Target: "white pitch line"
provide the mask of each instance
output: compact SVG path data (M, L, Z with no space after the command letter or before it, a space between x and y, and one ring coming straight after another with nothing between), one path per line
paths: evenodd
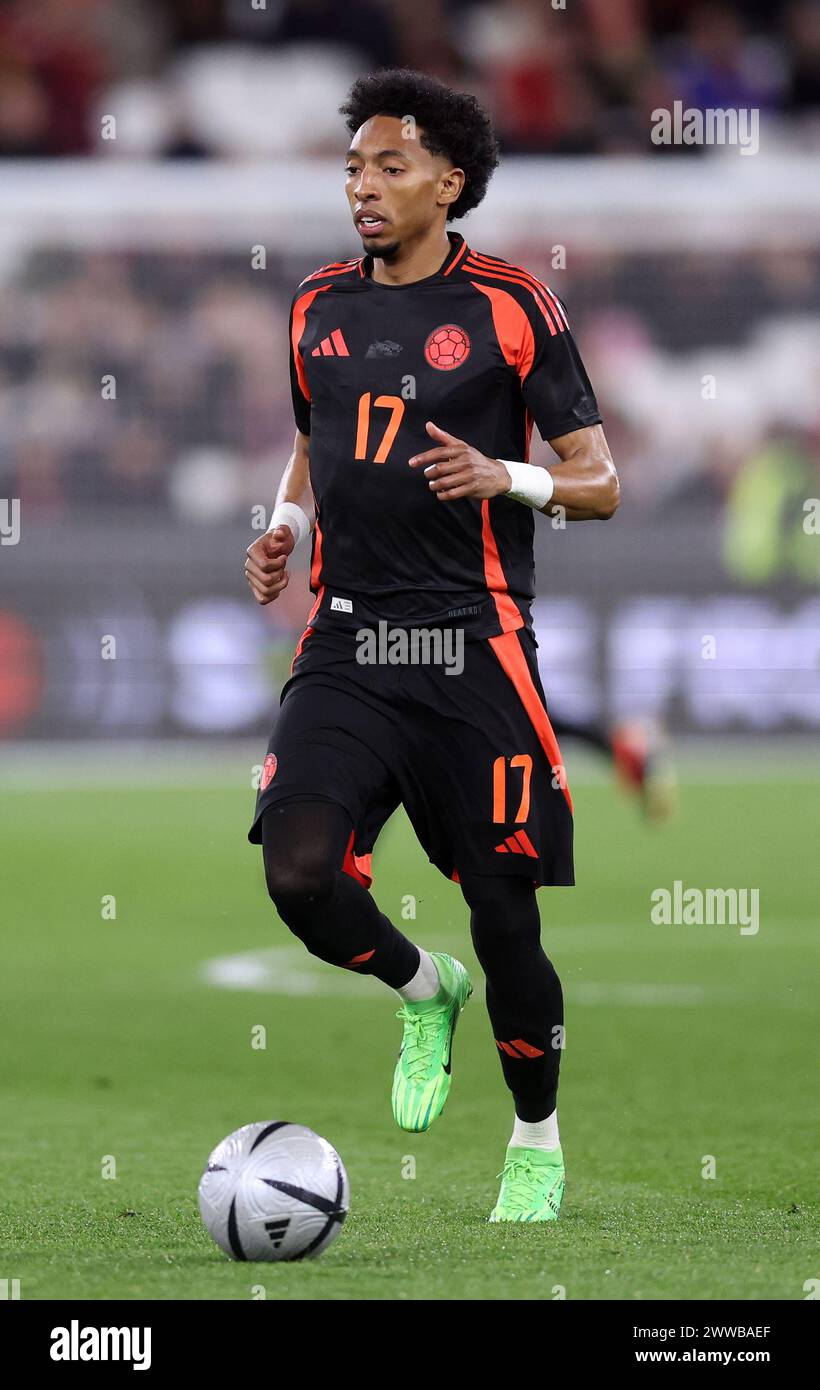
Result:
M301 947L282 946L208 959L201 968L200 978L211 986L234 990L293 996L383 998L383 992L369 978L331 967L310 957ZM630 982L602 982L584 981L566 986L565 993L573 1003L590 1006L609 1005L636 1007L693 1007L709 1002L732 1002L740 996L732 987ZM483 981L476 980L478 994L483 993Z
M200 971L201 978L210 985L227 989L298 996L349 996L366 997L374 992L371 979L318 962L300 946L282 946L250 951L211 959L205 962Z

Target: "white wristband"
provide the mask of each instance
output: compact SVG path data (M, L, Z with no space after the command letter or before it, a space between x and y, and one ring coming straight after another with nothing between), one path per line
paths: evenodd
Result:
M521 462L499 459L509 473L512 485L505 495L523 504L540 510L551 500L554 490L554 480L550 472L542 467Z
M294 546L298 545L303 538L310 534L311 527L309 519L303 509L293 502L281 502L275 507L268 531L272 531L281 525L287 525L291 530L294 537Z

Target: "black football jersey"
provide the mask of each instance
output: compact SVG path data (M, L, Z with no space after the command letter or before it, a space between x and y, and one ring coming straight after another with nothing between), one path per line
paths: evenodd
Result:
M533 509L505 497L438 502L421 468L410 469L408 459L439 444L425 430L429 420L493 458L527 460L533 422L545 441L600 421L597 404L559 298L535 277L499 258L471 250L460 235L449 233L450 252L437 273L408 285L388 286L373 281L371 256L328 265L308 276L295 293L290 313L291 379L296 426L310 438L310 478L317 511L310 580L315 600L308 622L312 628L354 630L385 620L394 626L459 626L472 638L492 636L529 624L534 584Z

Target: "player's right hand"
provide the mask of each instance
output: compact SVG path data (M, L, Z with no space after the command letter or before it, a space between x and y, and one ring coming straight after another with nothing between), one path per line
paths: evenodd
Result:
M257 538L248 548L246 553L245 574L253 596L260 605L265 605L276 599L289 582L289 576L286 570L287 557L294 548L294 537L289 526L280 524L276 529Z

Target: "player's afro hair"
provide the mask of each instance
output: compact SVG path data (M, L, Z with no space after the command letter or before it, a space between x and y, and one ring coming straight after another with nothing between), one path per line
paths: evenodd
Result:
M340 110L352 135L371 117L385 115L401 118L412 116L421 131L421 144L432 154L446 158L465 173L464 189L447 211L447 221L463 217L483 200L491 176L499 161L499 147L490 118L473 95L452 90L434 78L409 69L382 69L356 80Z

